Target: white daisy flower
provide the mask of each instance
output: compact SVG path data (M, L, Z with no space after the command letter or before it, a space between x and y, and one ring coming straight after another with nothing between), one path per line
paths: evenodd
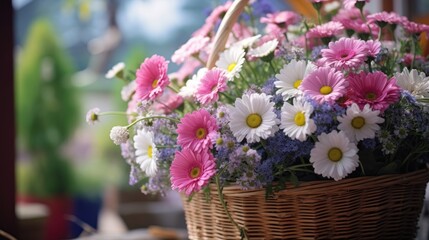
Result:
M245 59L244 57L245 55L243 48L239 47L231 47L220 54L219 59L216 63L216 67L225 70L227 74L229 80L233 80L236 77L238 77L244 63Z
M257 35L243 39L237 42L232 45L234 47L238 47L244 49L250 48L261 36L259 33L258 35Z
M99 119L100 109L98 108L94 108L92 109L91 109L87 112L86 117L86 121L89 125L93 125L94 124L98 121L99 121Z
M354 171L359 165L359 161L357 153L358 149L356 145L350 141L342 131L338 132L334 130L328 134L323 132L318 138L318 142L315 143L315 147L311 151L309 161L313 164L314 172L328 178L332 178L336 181L343 179L350 173Z
M193 75L193 77L187 81L186 80L186 85L184 86L180 89L178 94L184 98L190 98L194 97L197 90L199 86L201 79L206 73L208 69L206 68L200 68L197 73Z
M306 63L306 61L301 60L297 62L294 58L290 63L284 65L279 74L274 75L278 80L274 82L275 85L278 89L276 93L278 94L282 94L285 100L302 95L302 91L298 89L303 79L310 73L316 69L315 65L310 62Z
M158 169L157 162L157 149L153 141L154 137L153 132L147 131L143 129L137 131L137 133L134 137L134 147L136 150L135 154L136 156L136 163L140 164L140 168L145 171L146 175L150 177L155 175Z
M260 46L249 50L248 55L252 56L250 57L254 57L261 58L267 56L275 50L279 43L277 39L273 39L264 43Z
M274 133L278 131L278 120L274 111L274 103L270 101L270 97L263 93L262 94L254 93L249 95L243 95L242 99L237 98L235 102L235 106L229 106L229 112L230 120L229 125L232 132L240 143L245 137L248 143L258 142L261 138L264 139L274 135Z
M135 92L136 88L137 85L135 80L133 80L122 88L121 93L121 97L123 101L129 101L132 97Z
M297 139L300 141L304 141L308 138L306 137L315 131L316 131L317 127L313 119L309 119L313 111L313 108L311 104L305 101L300 98L293 98L293 106L287 102L285 102L282 108L281 115L281 123L280 128L283 129L284 133L292 139Z
M380 111L378 110L373 111L367 103L364 107L362 111L357 104L353 103L347 110L345 115L337 117L337 118L340 123L338 126L338 129L344 131L348 138L353 142L357 142L367 138L375 138L375 132L381 128L378 124L385 122L383 118L379 117Z
M409 91L410 93L418 99L420 98L424 98L429 97L429 75L427 78L425 74L426 73L420 72L420 75L417 70L413 68L410 72L407 68L404 68L402 72L403 73L396 73L395 76L397 85L398 85L405 90Z
M339 9L341 7L341 3L338 1L331 1L333 2L329 2L325 4L323 4L323 8L326 13L329 13Z
M123 74L122 73L125 68L125 64L122 62L120 62L115 65L107 72L105 76L107 79L111 79L115 77L117 77L121 78L123 77L119 74Z

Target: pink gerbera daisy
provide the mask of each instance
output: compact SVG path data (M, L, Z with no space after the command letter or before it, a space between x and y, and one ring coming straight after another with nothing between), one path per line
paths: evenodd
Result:
M361 109L366 105L364 104L369 104L373 110L378 110L383 111L388 108L390 104L394 103L399 100L400 94L400 87L396 83L396 79L392 78L389 80L385 74L378 71L373 73L368 73L362 72L358 74L353 74L349 75L348 79L349 83L349 89L348 93L350 101L350 105L353 102L357 103Z
M177 127L178 138L177 139L178 144L184 148L188 148L194 151L199 152L205 151L212 148L217 136L217 131L218 127L216 123L216 119L207 111L204 109L202 109L185 115L181 120Z
M189 149L183 149L180 153L178 150L175 154L175 157L170 168L171 181L173 189L183 192L188 196L192 193L200 190L205 185L209 183L211 177L215 175L216 171L216 166L215 161L212 154L206 151L199 153L193 151Z
M429 25L421 24L410 21L406 21L402 23L404 30L410 34L419 34L423 32L429 33Z
M344 28L347 30L352 30L357 33L369 33L373 35L376 39L379 29L376 24L372 24L364 22L361 16L361 13L359 9L354 7L350 9L340 9L337 15L333 17L333 21L337 21L343 24ZM368 15L368 11L363 11L364 16Z
M200 103L204 104L211 103L219 99L218 93L225 91L227 87L226 83L228 79L223 70L215 68L215 69L208 70L206 74L202 78L196 93L196 98Z
M342 33L344 29L344 26L339 22L332 21L321 25L319 25L309 30L307 37L312 38L324 38L336 36Z
M354 5L358 2L364 2L364 4L369 2L369 0L344 0L343 4L345 9L351 9L356 6Z
M340 9L338 13L332 18L333 21L337 21L343 23L344 20L360 21L363 22L363 19L362 21L360 10L356 8L351 8L353 9ZM369 14L367 13L369 12L365 11L363 12L364 16L367 16Z
M137 70L136 75L136 81L137 85L136 89L136 93L139 99L144 100L154 100L163 93L164 89L170 82L167 73L168 63L163 56L153 55L152 57L148 58L141 64L140 69Z
M291 11L280 11L282 12L270 13L266 15L268 16L260 18L261 23L274 24L278 25L279 27L283 27L283 28L289 25L298 23L300 21L301 17L297 14Z
M365 43L367 44L368 56L374 58L375 58L378 53L380 52L381 48L381 42L377 40L369 40Z
M288 27L289 26L297 23L300 21L301 17L297 14L291 11L281 11L283 12L269 13L266 17L262 17L260 21L267 24L267 29L270 29L269 33L270 32L281 32L283 33L287 31Z
M384 11L382 12L380 12L372 14L367 17L368 22L371 23L375 23L379 25L380 27L384 27L387 24L399 24L402 22L407 21L407 18L399 15L397 13L393 12L388 13Z
M339 69L347 69L356 68L362 65L366 58L367 50L367 46L365 41L348 38L342 38L337 41L329 43L329 49L321 49L322 55L321 61L326 65Z
M412 63L415 62L419 61L424 62L426 58L420 55L416 55L409 53L405 53L407 54L404 54L402 59L400 60L402 64L403 64L407 67L411 67Z
M327 102L333 102L341 97L346 93L347 83L344 78L343 74L335 69L330 67L321 67L306 76L299 87L299 88L304 94L310 97L320 103Z

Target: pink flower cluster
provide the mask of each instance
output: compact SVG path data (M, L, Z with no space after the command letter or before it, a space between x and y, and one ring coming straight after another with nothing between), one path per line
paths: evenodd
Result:
M360 74L355 74L351 73L346 77L342 74L341 70L349 70L356 69L362 66L368 58L373 58L380 50L381 44L377 41L366 41L349 38L342 38L337 41L329 43L329 48L322 50L322 57L318 63L320 67L305 77L302 82L299 88L303 93L320 103L326 102L333 103L340 99L348 99L343 103L348 106L356 102L362 109L367 103L375 110L384 110L399 99L400 93L400 89L393 78L389 80L385 74L379 71L372 73L361 72Z
M177 189L184 192L188 195L195 191L199 191L201 187L207 184L209 180L215 173L215 161L213 155L209 150L213 147L218 134L217 132L218 128L215 118L210 113L203 109L185 115L181 120L177 127L177 131L178 135L177 140L178 144L182 147L182 151L176 153L173 163L170 169L171 173L171 180L173 185L173 189Z

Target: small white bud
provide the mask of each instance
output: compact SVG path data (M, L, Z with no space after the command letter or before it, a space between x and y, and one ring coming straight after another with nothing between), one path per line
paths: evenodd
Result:
M112 128L110 132L110 137L113 142L117 145L119 145L123 143L126 143L129 138L129 133L126 127L120 126L116 126Z
M86 122L91 125L92 125L96 122L99 121L99 117L100 109L98 108L94 108L90 110L89 110L86 115Z
M115 65L107 72L105 76L107 79L111 79L120 75L118 74L122 74L122 72L125 68L125 64L122 62L121 62Z

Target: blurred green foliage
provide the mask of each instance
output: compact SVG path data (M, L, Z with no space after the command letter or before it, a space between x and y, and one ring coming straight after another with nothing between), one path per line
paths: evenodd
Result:
M48 20L41 19L35 21L29 31L26 42L17 60L16 69L16 99L18 142L20 146L30 153L32 161L32 165L28 173L24 191L29 194L43 197L68 193L72 190L73 176L71 165L61 154L61 146L69 139L78 123L80 115L78 99L78 91L71 81L71 77L74 71L72 62L66 51L61 46L56 34Z

